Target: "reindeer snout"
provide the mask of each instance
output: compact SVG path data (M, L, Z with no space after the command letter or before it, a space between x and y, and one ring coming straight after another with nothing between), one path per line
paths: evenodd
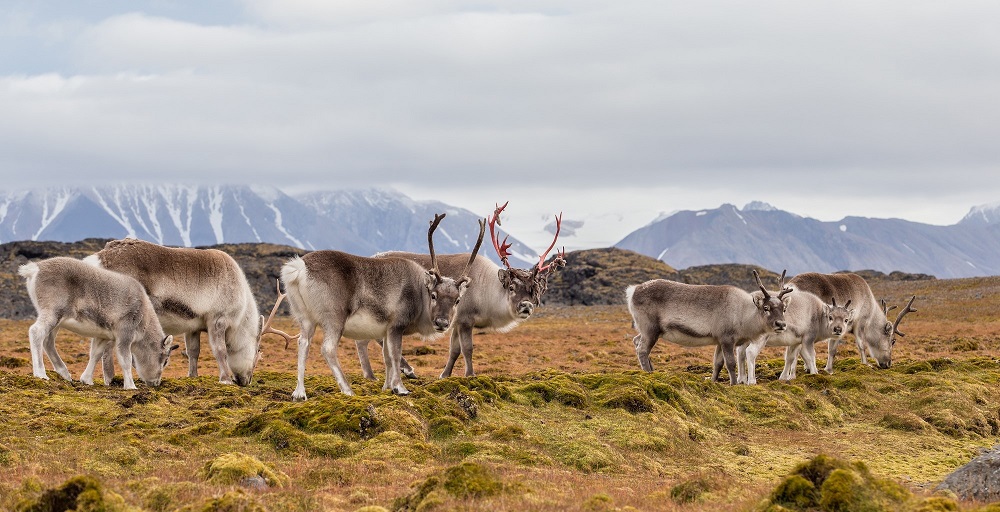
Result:
M879 360L878 365L880 369L889 369L891 366L891 361L880 361Z
M784 331L786 327L786 323L783 321L775 321L774 324L774 328L775 332L780 332Z
M842 334L843 330L842 327L837 326L839 327L833 327L833 333L838 336Z
M450 325L449 319L445 318L438 318L434 320L434 324L435 328L438 332L442 332L448 329Z
M244 376L239 374L234 374L233 379L237 386L244 387L250 384L250 378Z
M519 316L523 318L528 318L532 314L534 306L533 302L527 301L523 301L519 303L517 311Z

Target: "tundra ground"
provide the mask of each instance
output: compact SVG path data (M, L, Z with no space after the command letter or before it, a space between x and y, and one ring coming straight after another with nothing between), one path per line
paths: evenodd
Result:
M911 493L899 506L916 510L943 477L1000 439L1000 278L878 283L874 292L897 305L915 293L918 312L904 319L891 370L862 367L852 340L841 347L834 375L800 376L789 384L776 381L782 362L780 349L766 348L758 362L758 386L730 386L707 381L712 351L684 349L661 340L653 350L651 374L640 373L631 340L635 333L625 307L540 307L537 316L509 333L477 333L474 378L436 379L447 357L448 340L405 339L403 351L421 378L405 382L412 394L402 398L380 391L382 382L361 379L353 342L342 341L338 354L358 396L342 396L319 351L319 333L310 352L306 383L309 401L290 402L295 383L295 350L278 338L265 338L263 357L250 387L222 386L204 336L199 378L188 378L185 356L174 356L161 387L127 392L120 387L64 382L50 370L50 382L32 378L27 340L28 321L0 321L0 510L24 506L74 477L98 487L109 510L353 510L372 505L401 510L753 510L796 465L821 454L864 463L871 473L898 483ZM56 343L76 379L87 363L88 344L64 330ZM277 328L298 332L289 318L278 318ZM379 374L379 351L372 345L373 362ZM825 361L825 345L819 345L820 368ZM465 374L461 361L454 374Z

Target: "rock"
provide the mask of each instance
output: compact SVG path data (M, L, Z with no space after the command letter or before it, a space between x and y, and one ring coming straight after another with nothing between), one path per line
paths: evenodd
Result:
M1000 501L1000 446L998 446L975 458L946 477L942 483L937 486L936 490L949 490L953 492L962 500L974 500L986 503Z

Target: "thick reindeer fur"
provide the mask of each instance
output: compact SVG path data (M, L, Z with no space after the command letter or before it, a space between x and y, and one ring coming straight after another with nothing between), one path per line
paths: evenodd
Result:
M465 359L465 376L470 377L475 375L472 362L473 350L473 329L481 329L507 332L531 315L544 291L529 280L504 270L484 256L477 256L469 269L468 274L475 284L469 288L458 305L450 340L449 358L439 378L450 377L460 354ZM457 279L462 276L470 257L469 253L436 256L437 262L442 275ZM376 258L402 258L416 262L426 269L432 268L430 255L396 251L375 254ZM368 351L369 339L356 340L359 358L364 376L369 379L375 379L370 362ZM402 357L401 362L401 371L410 378L416 377L411 366Z
M47 380L42 355L43 350L48 356L56 372L66 380L72 380L71 374L55 348L55 336L58 328L62 327L81 335L114 340L116 354L123 369L125 389L135 389L132 373L133 362L140 378L149 385L159 386L163 368L166 364L171 350L172 337L164 335L152 305L141 284L131 277L94 267L76 259L64 257L55 258L24 264L19 269L19 274L26 278L26 288L37 313L37 319L28 331L34 376ZM87 384L93 384L92 374L99 355L93 353L81 380Z
M281 279L286 289L292 314L302 327L302 334L298 342L298 378L293 400L306 400L304 373L309 344L317 326L323 329L322 352L343 393L353 394L349 382L341 369L337 355L337 345L341 337L356 339L384 339L383 352L387 368L384 388L400 394L408 394L400 378L402 335L417 334L427 337L436 336L448 328L454 318L455 306L469 284L469 279L457 281L426 270L415 262L399 258L368 258L322 249L288 261L281 269Z
M737 383L735 348L770 332L779 332L785 328L783 315L789 299L757 292L749 293L735 286L693 285L658 279L631 286L626 289L627 305L638 333L633 340L641 368L648 372L653 370L649 357L650 351L660 337L682 346L693 347L715 345L729 372L731 385ZM712 380L716 380L722 368L720 363L713 370Z
M243 271L232 257L220 250L167 247L135 239L110 241L104 249L84 259L87 263L134 277L145 287L163 328L169 334L186 334L186 350L189 361L189 376L197 376L197 362L200 352L200 332L207 332L211 349L219 365L220 382L244 386L250 383L259 352L259 342L261 327L258 307Z
M825 303L815 295L801 290L792 296L784 316L786 327L782 333L768 333L747 344L737 348L738 383L756 384L755 365L757 357L765 346L786 346L785 364L779 380L794 380L797 357L800 351L804 359L807 371L811 374L818 373L815 362L815 343L822 340L841 337L850 329L851 311L843 306L836 307Z
M887 318L867 283L861 276L852 273L834 274L804 273L796 276L787 283L790 288L815 294L824 302L829 303L834 299L839 302L850 301L855 313L851 331L855 337L862 363L867 364L866 347L881 368L891 367L892 347L895 341L893 325ZM829 355L825 370L832 374L838 340L831 340L829 346Z

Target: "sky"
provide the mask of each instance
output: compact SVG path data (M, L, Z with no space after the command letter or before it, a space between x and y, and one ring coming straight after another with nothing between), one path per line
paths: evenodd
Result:
M8 190L65 184L155 183L270 184L289 192L388 185L417 199L437 199L485 215L507 199L510 230L532 245L547 243L543 228L558 211L581 225L569 246L607 246L664 213L762 201L796 214L831 221L854 215L949 225L958 222L972 206L1000 202L1000 2L911 0L806 2L792 0L728 1L539 0L502 2L445 0L228 0L197 2L167 0L5 0L0 10L0 187Z

